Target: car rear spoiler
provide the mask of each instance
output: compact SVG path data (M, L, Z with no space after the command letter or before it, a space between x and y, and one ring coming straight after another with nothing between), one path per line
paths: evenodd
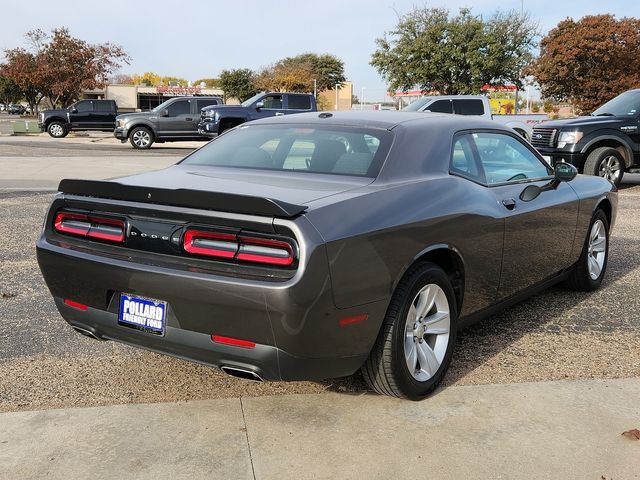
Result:
M168 189L129 185L108 181L103 181L68 179L63 179L59 185L58 190L64 194L157 204L228 212L289 218L300 214L306 210L306 206L292 204L268 198L225 193L185 189Z

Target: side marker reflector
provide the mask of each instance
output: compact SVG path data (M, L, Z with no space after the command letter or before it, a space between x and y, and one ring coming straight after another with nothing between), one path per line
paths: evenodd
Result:
M88 306L84 304L82 304L78 302L72 301L74 300L65 299L64 302L67 305L71 307L79 310L84 311L88 310Z
M256 344L255 342L228 337L216 335L210 335L213 342L234 346L245 348L255 348Z
M339 322L340 326L344 326L353 324L360 323L367 320L368 318L368 314L361 314L363 315L359 315L348 317L342 318Z

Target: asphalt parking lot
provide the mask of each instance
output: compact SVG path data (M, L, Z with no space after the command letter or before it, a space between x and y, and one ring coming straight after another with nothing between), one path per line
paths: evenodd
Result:
M46 137L0 137L0 236L0 354L0 411L27 410L114 404L163 402L296 393L307 394L327 391L357 393L365 392L364 382L358 374L348 378L324 382L254 383L229 377L214 369L108 342L98 342L74 333L59 316L41 278L35 258L34 245L54 187L62 174L86 171L98 178L163 167L181 158L199 145L174 144L155 146L148 152L136 152L105 134L57 140ZM572 292L556 287L468 329L459 335L454 359L444 385L470 385L568 379L594 379L640 377L640 301L636 293L640 278L640 175L628 175L621 188L618 218L612 237L608 272L601 290L591 294Z

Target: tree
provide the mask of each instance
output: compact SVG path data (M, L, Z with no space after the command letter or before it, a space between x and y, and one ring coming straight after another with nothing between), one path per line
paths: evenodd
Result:
M304 53L293 57L287 57L266 68L258 75L257 82L260 89L272 91L303 92L310 92L314 90L314 79L316 82L315 87L318 92L334 89L337 84L341 86L346 81L344 73L344 62L334 55L325 54Z
M625 90L640 86L640 63L636 60L640 49L640 19L626 18L618 20L612 15L585 16L578 21L567 19L561 22L542 39L540 46L540 55L531 64L526 72L534 76L541 88L543 96L558 101L567 101L573 104L580 113L587 113Z
M483 86L488 83L499 84L510 83L522 87L521 71L530 62L537 35L537 26L528 15L511 12L495 14L487 20L472 14L469 9L460 9L458 16L451 16L446 8L416 8L400 17L396 28L376 40L377 50L372 54L371 63L389 84L391 90L408 90L417 87L425 91L435 91L445 94L465 94L480 93Z
M225 97L233 97L243 101L255 95L259 90L255 84L256 75L252 70L245 68L243 69L223 70L220 75L220 87L225 93Z
M149 86L157 86L161 84L161 76L152 72L146 72L141 75L137 74L134 74L131 76L134 84L137 85L145 84Z
M38 29L27 33L26 37L31 49L17 48L5 51L6 64L3 69L4 75L12 79L22 90L31 107L36 108L44 96L48 97L52 105L66 106L80 97L83 91L102 87L110 76L117 70L122 63L129 63L129 58L121 47L108 43L94 45L73 37L66 28L53 29L51 36Z
M103 87L106 83L109 76L120 67L121 63L129 63L129 57L121 47L108 43L92 45L83 40L72 37L66 28L53 29L50 41L43 44L37 55L40 73L42 77L42 93L50 99L52 105L60 105L64 108L80 97L83 91Z
M0 102L7 106L11 104L17 103L23 96L22 92L18 85L11 79L0 75Z
M30 107L32 112L37 112L38 107L43 98L42 90L43 86L39 70L39 62L34 54L22 48L17 48L4 51L6 62L2 67L0 73L5 77L15 83L21 91L23 96L26 100Z

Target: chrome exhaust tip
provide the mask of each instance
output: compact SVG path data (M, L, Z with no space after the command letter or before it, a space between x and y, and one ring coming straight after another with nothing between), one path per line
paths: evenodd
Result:
M72 328L77 332L83 335L91 338L97 340L103 340L97 333L87 328L80 327L72 324Z
M258 381L262 382L263 380L257 373L251 370L241 368L233 366L225 366L220 367L222 371L228 375L248 380L254 381Z

